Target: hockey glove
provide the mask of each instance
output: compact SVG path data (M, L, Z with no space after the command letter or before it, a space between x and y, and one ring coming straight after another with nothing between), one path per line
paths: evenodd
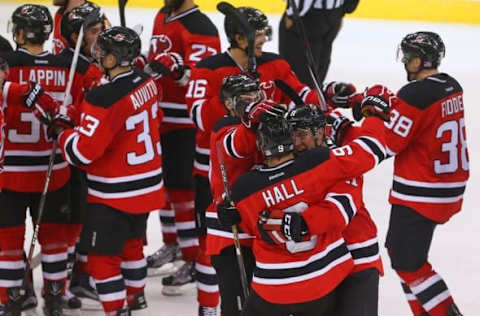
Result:
M284 117L287 111L286 106L278 104L273 101L269 100L263 100L263 101L252 103L246 106L244 115L242 119L242 123L248 128L256 128L261 119L268 117Z
M333 108L341 107L342 108L349 108L348 100L350 96L356 92L356 89L354 85L350 83L331 81L333 82L326 83L323 88L323 92L325 96L328 105Z
M141 54L134 59L133 64L139 69L143 70L147 64L147 59L145 55Z
M227 200L223 200L220 204L217 205L217 214L218 220L220 224L226 227L231 227L231 226L239 224L241 222L241 218L240 214L237 209L231 202Z
M299 213L286 213L281 210L265 210L260 213L260 217L257 225L261 238L268 243L272 245L282 245L289 241L299 242L303 240L303 236L308 234L308 229L302 217Z
M75 123L73 118L77 116L76 108L73 106L69 106L65 109L61 109L61 107L56 108L51 122L48 126L47 131L47 135L51 138L56 140L58 136L63 130L75 127Z
M390 122L390 108L396 99L396 95L386 87L382 85L375 85L366 89L360 106L362 114L366 117L371 116L376 116L385 121Z
M334 142L338 146L342 146L343 138L348 128L354 123L344 116L338 111L332 111L327 117L327 123L331 125L330 133L330 137Z
M59 105L59 103L57 102L48 94L45 91L39 84L32 81L30 82L28 91L22 97L24 105L31 110L38 119L44 124L48 125L51 121L52 114Z
M156 56L153 61L146 65L145 71L155 77L170 76L174 80L181 86L185 86L189 80L190 74L190 70L184 63L182 56L177 53L163 53Z

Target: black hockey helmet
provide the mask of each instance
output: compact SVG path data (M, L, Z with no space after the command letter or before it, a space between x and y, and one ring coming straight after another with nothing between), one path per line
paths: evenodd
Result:
M397 59L400 59L403 63L407 63L412 57L420 57L422 61L422 67L426 69L433 68L437 68L445 55L445 46L439 35L433 32L421 31L406 35L402 40L397 51Z
M285 117L273 117L267 116L262 119L258 129L257 130L257 146L266 158L281 156L294 151L293 129Z
M141 49L141 41L137 33L133 30L126 27L116 26L102 31L99 35L93 49L98 50L101 59L110 53L116 57L117 62L117 66L129 66L140 53ZM92 56L96 56L93 53Z
M70 12L65 12L63 16L61 22L61 34L68 42L70 46L74 47L76 43L73 43L71 39L71 35L75 33L78 34L82 26L86 22L87 16L89 19L84 27L89 27L94 25L100 23L105 27L106 18L99 6L93 3L87 1L83 4L79 6L74 8Z
M265 30L268 40L271 40L272 34L272 28L269 24L267 16L261 11L252 7L238 7L236 10L242 15L253 29L257 31L261 31ZM228 15L226 15L224 21L224 28L228 39L232 47L236 47L237 44L235 39L235 35L238 34L245 36L243 29L238 23L235 19Z
M13 34L15 40L16 35L20 29L23 29L25 33L25 37L30 43L37 44L43 44L48 38L53 29L53 19L47 7L42 5L32 4L24 4L19 7L13 12L10 23L11 23L9 28Z
M315 131L326 126L326 119L323 113L319 110L317 106L306 105L291 109L287 114L287 119L292 126L293 130L302 129L310 129L313 131Z
M6 60L0 56L0 70L7 72L8 72L9 68L9 66Z
M220 95L222 102L229 100L238 116L241 117L244 115L245 109L248 104L252 102L259 101L260 95L258 95L258 99L244 100L238 97L254 92L258 92L260 94L259 83L258 79L255 79L245 74L238 74L225 77L223 81Z

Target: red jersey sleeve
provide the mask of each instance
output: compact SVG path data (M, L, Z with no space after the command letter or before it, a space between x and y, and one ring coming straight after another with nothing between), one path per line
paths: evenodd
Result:
M226 111L220 99L219 94L221 85L220 78L214 72L214 71L207 68L193 68L191 79L188 84L188 90L185 98L191 118L199 130L203 132L210 132L218 120L226 114Z
M83 111L81 115L80 125L72 129L67 129L59 135L58 141L63 153L65 159L71 164L81 167L91 163L103 155L104 151L111 142L114 136L123 125L126 119L118 107L112 106L108 108L104 108L90 104L85 100L81 106Z

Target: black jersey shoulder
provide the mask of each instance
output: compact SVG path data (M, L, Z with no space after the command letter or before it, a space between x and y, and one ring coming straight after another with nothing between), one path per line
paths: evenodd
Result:
M203 13L198 10L195 11L180 18L179 21L191 34L194 34L210 36L218 36L218 31L216 27L210 19Z
M222 128L228 126L230 126L237 125L241 123L240 119L229 116L224 116L215 123L213 130L213 132L217 132Z
M84 75L87 71L90 65L90 63L88 59L84 56L80 54L78 57L76 72L81 74ZM56 55L57 57L66 59L67 63L72 62L74 53L71 49L72 48L64 48L60 54Z
M224 53L213 55L205 58L198 62L195 66L197 68L204 68L212 70L215 70L224 67L236 67L235 63L229 55L225 52Z
M59 56L54 55L48 52L43 53L38 55L33 55L23 50L15 50L17 51L7 53L1 56L7 60L10 68L19 67L46 67L65 68L70 69L71 59L67 59Z
M86 101L90 104L104 108L108 108L132 92L137 87L152 77L140 70L135 69L128 75L119 77L110 82L92 89L86 96Z
M257 64L259 65L277 60L285 60L279 55L274 53L268 52L263 52L261 56L258 58L257 59Z
M267 169L259 168L246 173L239 177L232 187L232 199L237 202L242 200L255 193L267 187L284 180L298 175L313 169L320 165L329 159L329 149L325 147L319 147L305 152L300 156L295 158L293 161L285 163L277 168Z
M398 96L407 103L422 110L426 109L437 101L447 97L452 94L463 91L463 90L459 83L452 77L445 73L441 73L426 78L425 80L411 82L400 89Z

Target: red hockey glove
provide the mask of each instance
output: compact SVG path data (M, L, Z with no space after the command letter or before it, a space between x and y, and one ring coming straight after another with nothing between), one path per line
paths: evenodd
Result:
M138 69L143 70L147 64L147 58L142 54L141 54L135 58L133 63Z
M45 91L39 84L32 81L30 82L28 91L24 94L22 98L25 106L30 109L39 120L43 123L48 125L51 121L52 114L59 105L60 104L56 101L48 94Z
M155 77L165 76L169 76L178 83L183 86L188 82L190 71L190 69L184 65L183 57L177 53L163 53L156 56L153 61L146 65L145 71Z
M338 111L333 111L326 116L327 123L331 125L330 134L331 138L337 146L342 146L343 138L348 128L354 123L344 116Z
M234 225L238 225L241 221L241 216L237 209L231 202L227 200L223 200L220 204L217 205L217 214L218 220L222 225L226 227L230 227Z
M273 101L269 100L265 100L258 102L249 104L245 109L244 115L242 119L242 123L248 128L253 128L257 126L261 119L268 116L273 117L283 117L287 111L286 106L278 104Z
M58 136L62 131L66 129L73 128L75 124L74 118L77 117L77 109L72 105L62 109L61 107L56 108L52 119L50 124L48 124L47 135L51 138L56 140Z
M396 95L386 87L382 85L375 85L366 89L360 106L362 114L366 117L371 116L376 116L385 121L390 122L390 108L396 100Z
M349 108L348 100L350 96L356 92L356 89L354 85L350 83L346 83L342 82L332 81L324 85L322 89L326 99L328 105L333 108L341 107L342 108Z
M302 217L299 213L286 213L281 210L274 210L270 211L266 210L260 213L260 217L257 225L262 239L272 245L280 245L284 244L288 241L292 241L299 242L303 240L303 236L308 234L308 229Z

